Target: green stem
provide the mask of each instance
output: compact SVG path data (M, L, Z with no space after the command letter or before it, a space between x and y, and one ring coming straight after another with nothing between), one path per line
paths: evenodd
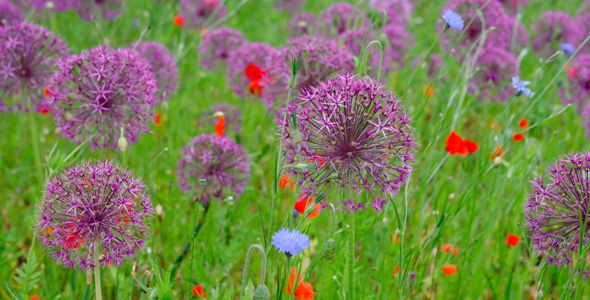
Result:
M349 239L348 244L349 248L348 259L348 263L349 275L348 286L350 298L348 299L354 300L355 298L355 253L355 213L351 213L352 217L349 232Z
M88 300L89 298L90 292L90 288L92 281L92 275L91 271L87 271L86 276L87 274L86 286L84 296L84 300Z
M249 247L246 257L243 274L242 284L240 296L240 300L244 293L244 289L246 285L251 254L254 249L258 249L261 254L262 258L262 265L260 281L260 285L264 284L265 282L266 275L267 265L266 255L264 250L260 245L254 244Z
M434 48L438 43L438 42L442 36L445 32L447 28L445 27L446 28L442 30L437 37L433 42L430 47L428 51L416 68L409 82L408 86L405 91L407 91L411 88L414 80L418 72L421 68L425 60L428 59Z
M101 287L100 270L98 249L95 249L94 254L94 263L95 267L94 268L95 286L96 296L96 300L102 300Z
M190 274L189 286L187 290L188 292L189 290L189 297L190 299L191 284L192 286L193 265L194 257L193 257L195 245L194 238L196 237L196 233L192 238L190 242L192 243L191 255ZM197 200L196 204L195 213L193 217L194 218L193 227L191 227L196 229L199 209L199 203Z
M32 143L35 168L36 169L38 181L40 186L42 186L44 182L44 177L41 165L41 158L40 160L41 155L40 151L38 134L37 130L36 117L34 112L31 112L29 115L30 124L29 124Z

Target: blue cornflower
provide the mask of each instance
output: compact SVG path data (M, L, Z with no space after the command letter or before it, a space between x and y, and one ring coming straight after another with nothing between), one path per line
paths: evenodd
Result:
M517 96L519 96L523 93L526 97L531 98L533 97L535 93L531 91L531 89L525 87L531 83L530 81L520 81L520 80L519 76L514 76L512 79L512 85L517 91Z
M447 25L447 28L451 28L457 30L463 30L464 26L464 22L461 16L455 12L451 10L446 10L443 14L443 18Z
M275 246L279 253L284 253L289 257L296 255L300 253L305 249L309 247L309 237L305 234L300 233L299 230L291 230L284 228L277 232L273 235L271 244Z
M575 51L575 47L572 44L568 43L562 43L560 46L561 50L565 53L571 56L572 55L573 55Z

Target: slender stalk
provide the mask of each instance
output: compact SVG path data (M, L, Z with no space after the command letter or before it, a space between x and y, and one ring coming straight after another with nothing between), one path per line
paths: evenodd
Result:
M188 285L189 285L187 290L189 293L189 299L190 297L191 286L192 284L193 267L194 255L193 257L195 245L194 239L196 236L196 231L195 234L192 238L190 242L192 243L191 255L190 272L190 277ZM197 200L196 204L194 217L193 227L191 228L195 228L195 232L196 230L199 208L199 203Z
M421 68L425 60L428 59L434 48L438 43L438 42L447 29L446 26L439 34L435 40L434 40L426 54L415 69L407 87L406 90L407 91L411 88L414 80L418 72Z
M36 117L34 112L29 113L29 124L33 150L34 162L35 167L37 175L39 186L42 186L44 182L44 178L43 171L41 165L41 155L40 151L38 134L37 130Z
M99 260L99 256L98 249L95 249L94 254L94 263L95 267L94 268L95 286L96 296L96 300L102 300L101 287L100 271Z
M244 293L244 289L246 285L251 254L254 249L259 250L261 254L262 260L262 265L260 281L260 285L264 284L265 282L266 275L267 265L266 255L264 250L260 245L254 244L249 247L246 257L243 274L241 291L240 296L240 300Z
M87 276L85 292L84 296L84 300L88 300L89 298L90 291L90 287L92 283L92 273L91 271L87 271Z
M355 244L355 213L351 213L352 216L351 221L349 233L349 239L348 244L349 248L348 255L348 267L349 271L348 290L350 297L349 299L354 300L355 298L355 248L354 250Z

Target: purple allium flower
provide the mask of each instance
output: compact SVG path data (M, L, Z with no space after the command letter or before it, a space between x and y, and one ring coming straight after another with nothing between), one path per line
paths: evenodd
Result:
M315 15L311 13L307 12L297 13L290 21L289 24L289 31L292 36L311 35L317 33L317 21Z
M144 59L149 65L151 70L154 74L157 84L158 91L156 95L156 104L159 104L168 99L171 94L177 91L179 71L178 66L175 59L169 50L163 45L157 42L146 41L138 43L134 50L138 56ZM133 48L134 44L129 47Z
M240 47L245 43L245 41L241 32L237 30L229 28L216 28L207 33L204 37L199 47L199 51L201 56L201 64L205 69L210 71L214 69L219 70L226 70L226 64L231 52Z
M369 5L373 8L377 10L385 9L388 13L388 19L392 19L393 15L392 12L395 12L395 16L400 18L401 23L406 24L410 21L414 8L410 0L369 0Z
M460 31L463 30L464 26L464 20L462 19L460 15L451 10L446 10L443 14L442 18L445 22L448 28L452 28L452 29Z
M501 3L505 10L511 14L516 14L516 12L520 9L518 8L522 8L527 4L528 0L497 0Z
M125 134L129 144L137 141L140 135L149 131L149 126L153 118L153 108L156 102L156 94L157 89L155 77L146 61L127 49L120 49L116 50L105 46L98 46L88 50L84 50L81 54L58 60L58 70L55 74L50 84L54 109L54 121L64 137L79 144L86 141L91 142L94 149L99 148L116 148L121 128L125 129Z
M248 95L255 98L261 98L268 107L272 106L278 95L264 88L260 91L259 97L254 90L249 91L252 81L245 73L250 63L265 72L265 76L260 84L265 87L274 81L289 76L290 71L283 67L271 69L268 65L269 61L268 57L277 57L279 50L265 43L254 42L250 43L246 42L229 54L228 60L228 77L229 83L232 87L234 92L241 97L245 97ZM276 65L281 66L281 64Z
M44 27L29 23L23 22L9 26L0 27L0 90L6 100L13 99L16 103L8 103L7 108L14 106L25 110L45 101L42 91L47 85L54 71L58 57L67 55L69 50L65 42ZM25 101L19 98L26 98Z
M407 50L409 43L413 42L413 38L411 34L407 31L403 25L398 23L390 23L384 27L384 32L388 42L384 47L383 60L386 71L393 67L393 63L396 63L400 66L404 66L404 56Z
M82 4L83 0L27 0L26 3L37 10L48 10L57 12L61 12L80 7Z
M197 28L199 29L207 27L214 22L225 18L227 13L227 9L225 5L220 5L220 0L180 0L179 14L186 18L186 20L193 28Z
M582 34L581 38L580 42L581 41L585 38L584 34L586 33L590 33L590 11L586 11L588 12L581 13L575 20L576 23ZM586 4L589 5L588 1Z
M190 194L196 202L197 200L203 203L208 203L213 199L224 200L230 197L237 198L243 193L245 185L248 182L250 173L249 164L249 158L242 148L233 140L225 136L218 137L214 134L203 134L197 136L191 140L187 146L182 149L182 154L178 166L178 175L180 188L185 192Z
M521 81L519 77L520 76L514 76L511 83L512 87L516 89L517 91L517 96L521 94L525 95L526 97L531 98L533 97L535 93L529 88L527 86L532 82L528 81Z
M0 0L0 28L4 26L9 25L15 23L20 23L23 19L21 8L7 0Z
M309 238L306 234L300 233L298 229L291 230L287 228L283 228L277 232L273 235L271 244L277 249L279 253L285 253L286 256L290 257L295 256L302 252L309 247L310 243Z
M47 182L41 201L39 220L36 224L39 239L45 250L50 251L50 256L67 268L79 268L83 270L89 270L95 266L93 261L95 253L101 258L99 263L102 267L118 266L144 248L149 232L147 221L152 217L153 211L150 196L146 194L147 186L139 179L133 177L133 172L109 161L102 162L94 160L67 169Z
M101 17L110 21L114 20L122 14L124 9L124 0L82 0L77 7L78 15L84 20L89 22Z
M489 47L504 47L504 49L509 50L513 47L512 51L519 52L529 44L529 36L525 28L521 23L517 23L515 18L506 14L496 26L496 31L491 32L487 39L486 44Z
M275 3L275 8L280 11L292 14L295 13L300 10L302 6L306 1L307 0L277 0Z
M567 81L564 87L561 88L559 92L560 97L564 104L573 104L577 106L577 111L587 117L590 117L590 54L583 53L576 56L571 67L575 72L569 71L567 77Z
M327 37L334 37L339 35L350 29L359 28L369 25L369 20L365 14L360 8L348 3L340 2L328 7L320 16L318 21L320 22L320 29L323 35Z
M477 60L477 65L479 70L472 79L471 83L475 87L481 89L480 98L485 101L493 101L491 102L504 101L514 94L511 84L511 78L518 73L517 62L516 57L508 51L501 48L485 48L480 54Z
M533 49L545 57L549 57L558 50L561 43L569 43L575 46L579 45L583 37L583 34L575 21L565 12L553 11L549 11L542 14L537 22L533 23L531 27L534 33L535 38L533 42Z
M381 84L371 79L362 79L349 74L344 74L303 91L289 106L289 112L295 113L296 129L289 117L284 128L280 128L280 139L282 143L287 165L310 164L308 168L289 168L285 173L296 179L296 183L302 187L302 193L315 197L319 194L326 194L329 200L331 191L347 191L345 199L339 199L341 192L333 193L336 209L351 212L365 209L370 206L379 212L388 201L388 196L394 196L408 180L415 163L416 145L410 118L402 106L402 102Z
M588 232L589 232L587 214L589 186L588 174L590 170L590 153L572 153L557 161L547 169L547 175L541 175L531 182L532 191L528 198L523 210L532 246L539 256L543 255L548 265L567 268L570 272L577 272L573 258L580 255L580 238L583 238L582 245L586 246L589 241ZM580 232L580 218L585 224L584 232ZM589 275L587 270L584 275Z
M208 108L202 115L199 122L200 126L210 126L212 129L217 123L220 118L213 116L217 113L222 112L225 120L225 132L232 132L238 134L240 133L242 126L242 116L239 110L235 107L226 103L220 103L216 105ZM207 131L213 131L211 130L204 130Z

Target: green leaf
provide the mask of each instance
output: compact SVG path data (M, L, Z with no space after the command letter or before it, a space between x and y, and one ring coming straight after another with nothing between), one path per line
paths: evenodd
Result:
M244 298L242 299L248 300L252 300L254 296L254 294L255 288L253 283L252 280L249 280L247 285L244 291Z
M34 249L35 241L35 236L33 239L26 262L22 266L22 268L16 269L17 276L14 279L18 284L22 286L22 294L28 294L32 287L38 282L40 278L42 273L39 271L35 271L38 269L39 265Z
M12 299L17 300L23 300L23 296L16 291L7 283L5 283L5 288L8 293L12 298Z

